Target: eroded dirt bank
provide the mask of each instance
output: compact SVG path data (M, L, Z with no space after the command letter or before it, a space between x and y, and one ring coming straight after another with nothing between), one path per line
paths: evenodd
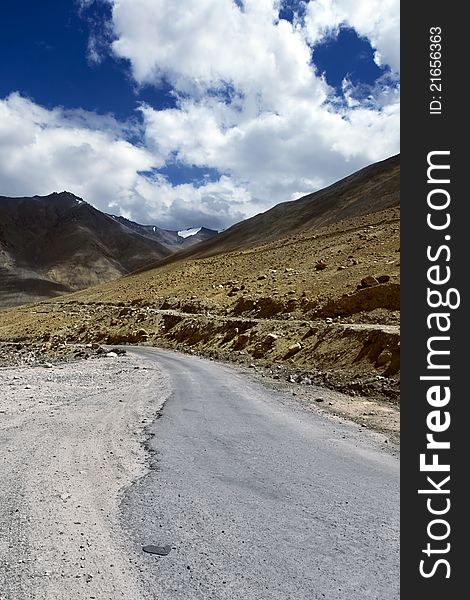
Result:
M49 353L65 351L70 344L143 344L176 349L243 364L253 364L266 369L266 373L301 385L318 384L355 396L362 395L397 403L399 395L400 344L398 325L377 323L345 322L339 317L316 318L309 315L282 311L266 315L269 305L268 300L258 302L250 309L221 314L195 303L182 304L166 299L154 302L139 299L128 302L113 303L68 301L44 303L19 309L0 325L0 341L15 343L20 352L33 344L45 358Z

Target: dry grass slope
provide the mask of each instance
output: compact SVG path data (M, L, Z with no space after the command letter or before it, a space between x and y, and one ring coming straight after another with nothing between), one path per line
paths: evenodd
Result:
M264 365L288 378L322 383L354 395L358 393L393 402L398 401L399 355L400 224L399 203L399 160L395 157L363 170L325 190L291 203L286 203L236 226L219 236L141 272L51 301L0 313L0 341L37 342L47 351L71 343L144 343L175 348L241 362Z

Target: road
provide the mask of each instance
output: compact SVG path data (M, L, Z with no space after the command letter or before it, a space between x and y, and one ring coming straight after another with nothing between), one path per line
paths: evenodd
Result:
M381 449L376 436L354 424L340 423L250 379L236 369L200 358L164 351L144 348L132 350L130 354L158 365L172 391L158 420L151 426L154 470L129 488L121 505L125 527L137 547L149 544L173 546L169 556L142 555L141 571L149 596L158 600L281 600L373 600L396 600L399 596L399 459Z

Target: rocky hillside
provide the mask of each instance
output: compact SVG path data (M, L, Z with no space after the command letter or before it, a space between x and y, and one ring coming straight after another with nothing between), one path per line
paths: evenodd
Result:
M63 192L41 197L23 198L0 197L0 307L17 305L85 288L120 277L145 265L168 256L181 248L198 242L216 233L209 230L202 230L188 241L176 232L168 232L152 226L142 226L123 219L102 213L81 199L68 192Z
M44 346L44 351L70 343L90 344L144 343L175 348L248 364L264 365L270 369L273 377L284 377L298 385L325 384L353 395L362 394L397 402L399 386L400 217L399 206L399 162L393 158L340 182L336 199L330 190L282 206L292 230L284 234L286 225L280 207L254 218L256 223L266 222L268 232L262 241L251 239L236 250L221 252L218 237L162 261L156 267L52 301L0 314L0 341L33 341ZM258 230L251 220L226 231L228 241L245 226L252 231ZM310 215L310 226L306 219L307 211Z
M236 250L241 250L284 238L303 232L313 232L319 228L382 211L399 205L400 156L396 155L388 159L371 165L355 173L326 188L293 201L281 203L269 210L237 224L197 247L169 258L165 263L172 262L181 258L205 257Z

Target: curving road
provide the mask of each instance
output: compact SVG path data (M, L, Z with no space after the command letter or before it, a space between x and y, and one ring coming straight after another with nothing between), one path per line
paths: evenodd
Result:
M353 424L340 423L250 380L233 368L195 357L165 351L140 348L127 351L146 360L155 361L172 390L160 417L152 426L155 469L131 487L122 502L123 522L139 548L147 544L172 545L171 554L161 557L142 553L141 571L150 598L178 600L322 600L396 600L399 596L399 459L380 449L377 437Z

